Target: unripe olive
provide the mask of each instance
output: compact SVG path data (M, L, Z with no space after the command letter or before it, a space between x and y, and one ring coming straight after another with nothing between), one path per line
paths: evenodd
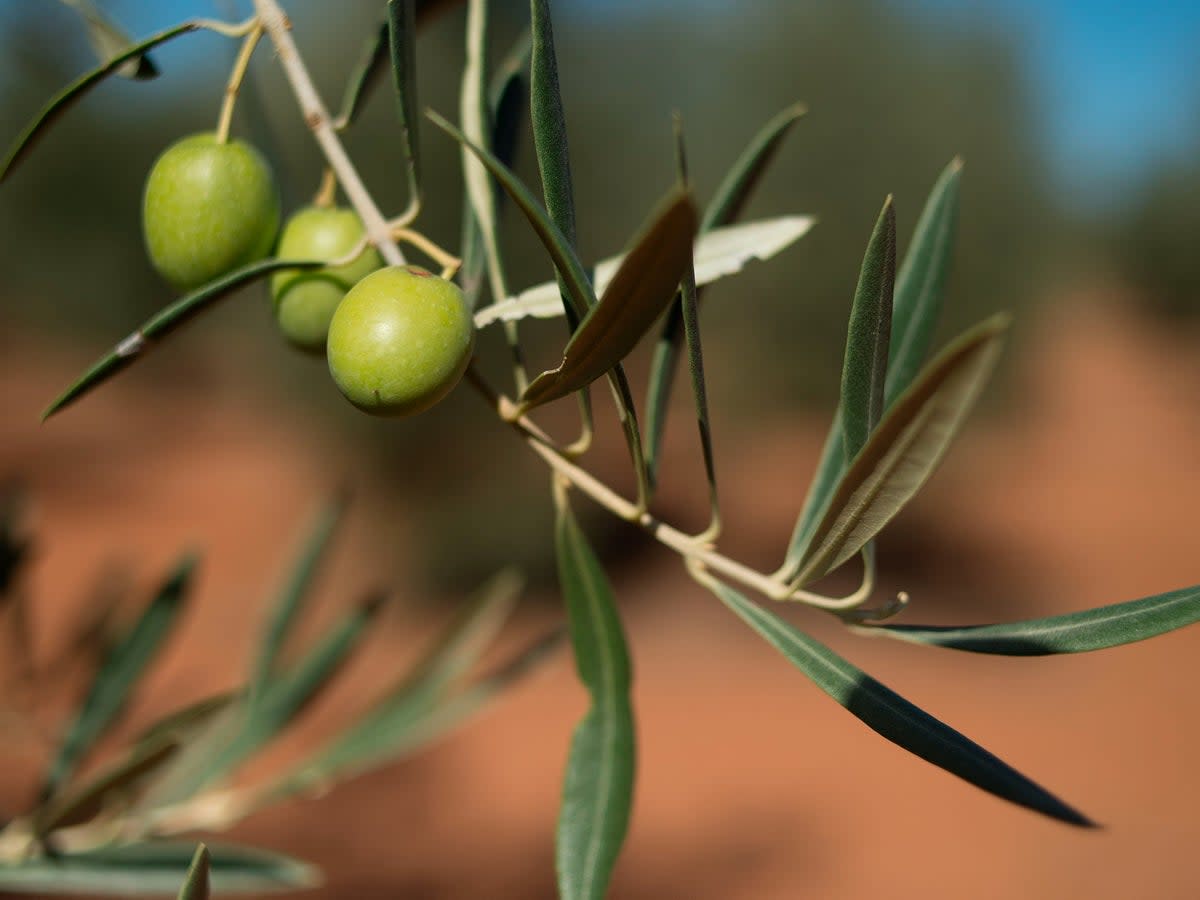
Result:
M143 232L151 261L160 274L179 289L192 289L268 255L275 240L280 216L278 192L268 165L258 152L241 140L218 142L214 133L201 133L178 141L160 155L148 176L143 199Z
M374 247L369 247L359 257L344 266L307 270L282 270L271 276L270 287L277 321L282 332L291 343L304 350L319 352L324 349L329 325L335 310L346 293L359 281L382 266L382 260ZM277 251L279 258L302 260L333 260L344 256L357 247L366 230L359 218L352 210L326 207L308 207L292 215L284 227Z
M424 411L443 398L460 379L471 357L475 336L474 323L465 298L457 286L416 266L393 266L376 271L353 286L336 309L328 332L327 355L330 372L340 390L350 402L369 413L404 416Z

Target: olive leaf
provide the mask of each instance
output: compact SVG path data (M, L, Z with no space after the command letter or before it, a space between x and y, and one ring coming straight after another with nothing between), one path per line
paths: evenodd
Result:
M109 652L100 667L78 712L49 768L41 794L47 799L56 795L97 739L110 727L124 707L132 690L146 669L157 655L173 627L188 595L197 559L190 554L178 563L127 636Z
M333 121L337 130L344 130L353 125L366 102L378 84L385 70L385 64L390 61L390 23L385 20L364 42L358 59L347 82L339 112Z
M605 574L572 514L565 492L556 491L555 541L560 581L567 609L578 674L591 699L590 709L573 733L564 782L556 839L556 865L560 898L567 900L602 900L626 834L632 802L635 768L635 723L630 699L631 673L627 648L616 606Z
M195 846L192 842L156 842L116 844L85 852L42 857L15 863L0 863L0 890L31 893L74 893L123 897L175 895L195 856ZM210 874L214 893L258 892L315 887L320 881L319 873L311 866L280 854L241 846L209 844Z
M389 52L400 120L409 185L410 204L418 202L420 195L419 123L416 74L416 35L415 12L416 0L387 0L387 18L389 41Z
M697 237L693 250L696 282L700 287L742 271L751 260L767 261L810 231L816 220L809 216L783 216L714 229ZM564 315L557 282L546 282L527 289L519 294L483 308L475 314L475 325L481 329L496 322L528 318L552 318ZM624 260L623 254L598 262L593 269L595 290L602 293Z
M244 266L186 295L156 314L97 361L73 384L48 406L42 415L43 422L130 365L147 351L155 340L169 335L220 300L230 295L243 286L281 269L309 269L324 267L326 262L271 259L266 259Z
M133 39L91 0L59 0L66 6L74 10L81 18L85 26L88 39L99 61L104 64L134 44ZM160 72L148 55L144 53L121 64L114 72L122 77L135 80L149 80L157 77Z
M1094 827L1088 818L969 739L905 699L800 630L752 602L733 589L703 573L693 572L729 609L783 655L824 692L882 737L923 759L996 796L1071 825Z
M142 57L147 51L178 36L195 31L203 27L202 22L189 21L159 33L119 53L97 68L81 76L53 97L16 139L0 166L0 184L4 181L50 125L73 104L81 99L93 87L109 75L117 72L128 62Z
M891 407L843 475L799 565L795 583L803 585L819 579L858 553L908 502L933 473L974 404L995 365L1010 318L1000 314L982 322L951 343Z
M559 366L537 376L521 396L521 408L528 409L571 394L607 373L628 354L668 306L691 259L691 251L697 226L697 212L687 191L673 189L625 258L595 307L589 310L564 350L563 359Z
M1050 617L1000 624L952 627L913 625L880 625L860 628L861 633L885 636L910 642L978 653L1012 656L1032 656L1088 652L1133 643L1173 631L1200 621L1200 585L1098 608Z
M205 843L199 843L184 882L177 896L177 900L208 900L210 893L210 879L211 857Z

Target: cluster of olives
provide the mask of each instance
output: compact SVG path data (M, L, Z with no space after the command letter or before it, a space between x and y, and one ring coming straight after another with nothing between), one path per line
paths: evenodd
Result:
M461 291L449 281L414 265L385 267L376 249L370 246L350 263L317 269L276 271L269 282L275 317L283 334L294 346L312 353L325 352L332 378L349 402L371 413L409 416L439 402L461 378L473 351L474 323ZM180 290L193 289L267 256L273 248L281 259L331 261L348 256L361 242L365 229L354 211L330 206L309 206L289 217L275 246L281 217L279 195L269 166L254 148L240 140L221 141L210 132L179 140L157 159L148 178L143 203L144 234L150 259L160 274Z

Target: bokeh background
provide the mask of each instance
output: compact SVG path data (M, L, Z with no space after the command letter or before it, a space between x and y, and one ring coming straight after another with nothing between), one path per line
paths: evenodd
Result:
M1083 608L1199 582L1192 511L1200 500L1200 254L1200 6L1051 0L743 0L561 0L553 5L585 258L617 251L673 176L670 113L682 112L701 200L761 123L797 99L811 110L794 129L747 215L816 214L820 224L792 250L710 290L703 319L729 553L769 571L778 563L835 403L846 316L863 248L884 195L894 193L904 241L939 170L957 154L965 160L960 238L942 337L998 308L1019 316L1003 368L981 411L926 492L880 539L881 589L914 596L906 621L977 622ZM27 487L37 553L25 585L34 603L34 655L52 658L104 572L148 587L185 545L206 551L200 594L177 641L138 699L126 726L240 680L273 583L308 516L341 484L358 498L308 631L314 634L367 586L390 584L399 599L359 665L274 753L297 753L405 659L472 586L511 559L531 578L514 635L557 621L546 474L466 390L412 421L372 421L341 401L319 362L291 353L274 333L264 292L249 289L78 406L39 426L38 411L95 356L172 297L145 262L137 220L144 174L167 142L213 125L233 46L204 33L159 49L160 80L108 83L65 118L0 193L0 477ZM1106 824L1100 833L1075 833L993 800L887 745L837 708L684 576L675 558L590 510L585 518L612 571L635 657L641 749L639 796L614 898L1197 896L1200 878L1189 852L1200 835L1195 630L1086 658L997 661L855 639L802 609L790 616L866 668ZM563 653L483 717L432 750L312 800L262 812L236 836L313 860L327 870L326 897L552 897L552 831L567 739L586 702ZM0 4L0 138L7 139L92 57L70 11L56 2ZM274 158L289 208L313 193L321 166L269 51L259 52L235 128ZM376 0L292 3L295 34L331 103L380 11ZM347 143L386 210L405 205L393 105L381 90ZM706 510L687 394L680 391L667 449L661 516L697 528ZM453 5L423 28L418 57L422 103L455 117L464 14ZM423 229L454 247L461 204L456 146L429 127L421 137L429 183ZM228 14L245 0L102 3L136 35L190 16ZM3 812L27 803L42 755L16 738L4 743ZM552 276L523 222L510 218L505 238L515 286ZM524 4L493 2L497 57L523 27ZM627 486L617 434L602 430L592 468ZM561 333L554 323L532 330L548 363ZM527 133L517 169L536 180Z

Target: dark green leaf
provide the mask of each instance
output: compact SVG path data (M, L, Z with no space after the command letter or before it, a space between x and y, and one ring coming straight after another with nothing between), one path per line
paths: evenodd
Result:
M789 660L818 687L881 736L925 760L998 797L1072 825L1093 826L1088 818L1015 770L983 748L919 708L793 626L751 602L736 591L702 574L699 579L734 613Z
M339 113L335 120L336 127L341 131L353 125L366 101L373 92L386 68L386 64L390 61L389 23L385 21L378 28L364 43L358 60L347 83Z
M893 405L843 475L806 552L796 582L802 585L815 581L857 554L908 502L933 473L974 404L995 365L1010 321L1006 315L997 315L969 330L944 350Z
M851 311L842 378L840 407L845 460L846 464L858 454L882 414L890 337L896 261L896 226L892 198L888 197L877 221L865 254Z
M198 315L243 286L281 269L300 268L320 268L326 262L267 259L245 266L190 293L159 312L94 364L43 412L43 421L71 404L84 394L110 378L131 364L148 350L152 341L172 333Z
M786 580L796 572L810 545L814 532L828 508L829 503L846 469L846 463L840 407L835 412L815 473L790 540L784 564L780 572Z
M945 284L951 260L957 223L961 160L955 159L942 173L926 202L896 279L893 326L884 406L890 406L901 393L909 387L927 356L941 308Z
M199 843L185 880L177 896L177 900L208 900L210 893L210 874L211 860L209 852L205 844Z
M576 249L576 223L566 122L560 90L551 16L547 0L531 0L532 53L530 66L532 122L535 146L547 212L571 248ZM577 321L564 289L563 300L572 329Z
M868 634L882 634L896 639L972 652L1013 656L1031 656L1088 652L1132 643L1173 631L1200 621L1200 585L1094 609L1050 617L1003 624L956 627L909 625L872 626L861 630Z
M416 42L415 10L416 0L387 0L390 57L403 139L403 146L407 167L410 203L420 196L419 129L415 52Z
M64 4L77 12L83 21L89 41L100 63L105 63L134 44L133 39L118 25L90 0L61 0ZM147 53L124 62L116 71L117 75L136 80L148 80L157 77L159 72Z
M672 301L685 270L689 264L697 225L697 213L688 193L675 188L668 196L625 258L600 300L586 315L565 348L562 363L555 369L542 373L529 386L521 397L522 406L527 409L569 395L604 375L632 351L641 338Z
M345 495L338 495L321 510L291 570L283 589L273 607L271 617L260 645L259 653L250 682L250 702L252 707L261 697L275 672L281 652L293 625L311 592L311 587L335 531L345 510L346 500Z
M564 900L602 900L627 830L632 800L636 755L633 714L630 699L631 671L622 628L605 574L574 518L564 494L559 496L555 534L559 574L567 609L579 678L590 694L591 707L574 732L566 772L557 831L556 853L559 893Z
M429 117L439 127L470 150L501 185L522 211L545 247L556 269L562 276L573 303L582 316L595 301L586 272L572 248L529 191L510 170L491 153L470 140L460 131L436 113L430 112Z
M0 166L0 184L8 177L17 163L24 157L53 121L107 76L116 72L127 62L141 57L150 49L183 34L197 30L202 26L197 22L187 22L161 32L115 56L106 63L77 79L57 94L26 128L16 140Z
M196 563L195 557L189 555L178 564L126 638L112 649L96 674L86 697L49 770L43 790L44 798L56 794L94 743L114 721L124 707L134 687L157 654L175 622L186 598Z
M174 896L194 856L194 843L155 842L109 847L86 852L0 865L0 890L42 894L73 894L130 896ZM310 866L280 854L234 845L208 845L213 893L219 896L227 893L290 890L315 887L320 881L319 873Z

